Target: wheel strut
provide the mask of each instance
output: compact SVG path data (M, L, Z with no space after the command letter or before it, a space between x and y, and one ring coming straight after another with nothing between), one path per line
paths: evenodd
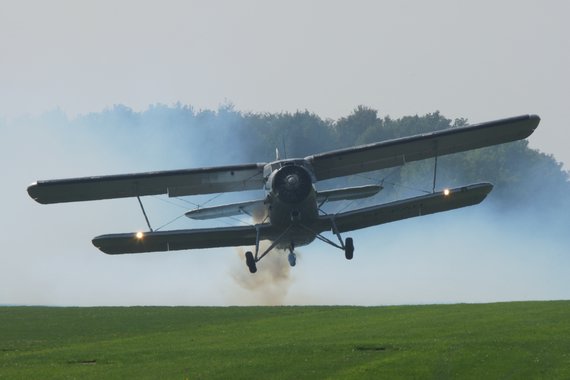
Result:
M283 239L291 228L291 224L282 234L277 237L267 249L260 255L259 253L260 231L259 226L256 226L256 237L255 256L251 251L247 251L245 255L246 257L246 264L251 273L256 273L257 271L256 263L259 261L278 245ZM291 264L291 259L289 259L291 266L295 266L295 255L293 252L291 247L291 252L290 257L293 253L293 264ZM291 246L293 247L293 243Z

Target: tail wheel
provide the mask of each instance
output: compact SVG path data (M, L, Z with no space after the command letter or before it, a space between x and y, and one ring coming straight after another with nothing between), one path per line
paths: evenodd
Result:
M353 258L354 252L354 248L353 239L349 237L350 238L346 238L345 243L345 257L347 260L351 260Z
M296 264L296 254L294 252L290 252L288 256L288 260L291 267L294 267Z
M256 273L257 271L256 263L252 252L250 251L245 252L246 264L251 274L252 273Z

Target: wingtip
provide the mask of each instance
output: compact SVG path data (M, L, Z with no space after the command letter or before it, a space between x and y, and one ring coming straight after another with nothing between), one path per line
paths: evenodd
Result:
M536 114L530 114L529 117L529 119L536 123L535 129L537 127L541 120L540 116Z
M488 182L484 182L473 186L474 187L478 187L480 191L479 194L479 200L474 204L478 204L480 203L487 198L488 195L490 194L494 187L494 185Z
M491 183L487 182L483 182L472 186L474 187L478 187L483 195L485 197L490 194L494 187L495 186Z
M494 186L492 183L488 182L484 182L479 184L487 193L489 193L493 190Z
M92 241L93 246L95 247L103 253L104 253L111 256L112 252L105 248L104 244L102 244L104 241L106 237L106 235L100 235L93 238Z
M447 189L448 194L467 192L470 191L477 191L486 196L493 190L494 186L492 183L486 182L480 182L482 183L477 183L460 187L454 188L445 189L439 193L445 194Z
M541 119L538 115L534 114L531 114L527 117L529 117L530 123L530 132L527 137L534 133L534 132L537 128L541 120Z
M37 194L38 187L38 183L36 182L34 182L27 187L27 192L30 197L35 201L38 203L43 204L44 204L40 199L39 194Z

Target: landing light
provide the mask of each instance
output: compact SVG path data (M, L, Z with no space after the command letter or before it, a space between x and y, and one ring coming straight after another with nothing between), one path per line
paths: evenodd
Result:
M140 240L141 239L144 237L144 233L139 231L139 232L136 233L135 237Z
M448 189L444 189L443 191L443 195L445 196L449 196L450 192L450 190Z

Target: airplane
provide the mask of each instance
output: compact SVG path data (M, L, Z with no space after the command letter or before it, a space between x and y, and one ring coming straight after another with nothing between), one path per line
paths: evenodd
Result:
M343 233L399 220L446 211L478 204L483 201L493 188L492 184L484 182L435 192L435 183L438 157L454 153L525 139L533 133L541 120L538 115L524 115L462 127L454 128L321 153L302 158L276 160L272 162L128 174L37 181L28 187L28 195L39 203L44 204L136 197L149 228L148 232L108 234L95 237L92 242L95 247L109 255L222 247L253 246L255 250L245 252L245 261L250 273L257 273L257 263L273 249L288 250L288 260L291 267L296 265L296 248L310 243L317 239L343 251L346 259L351 260L354 254L354 243L352 237L342 238ZM323 205L328 202L361 199L373 196L383 188L376 184L319 191L318 184L325 180L393 167L428 158L435 158L433 192L428 194L333 214L323 212ZM253 190L265 189L264 199L193 209L184 214L189 218L203 220L245 214L254 216L254 224L243 226L153 231L140 197L163 194L173 197ZM270 241L269 246L261 251L260 241ZM325 236L326 231L336 236L338 243Z

